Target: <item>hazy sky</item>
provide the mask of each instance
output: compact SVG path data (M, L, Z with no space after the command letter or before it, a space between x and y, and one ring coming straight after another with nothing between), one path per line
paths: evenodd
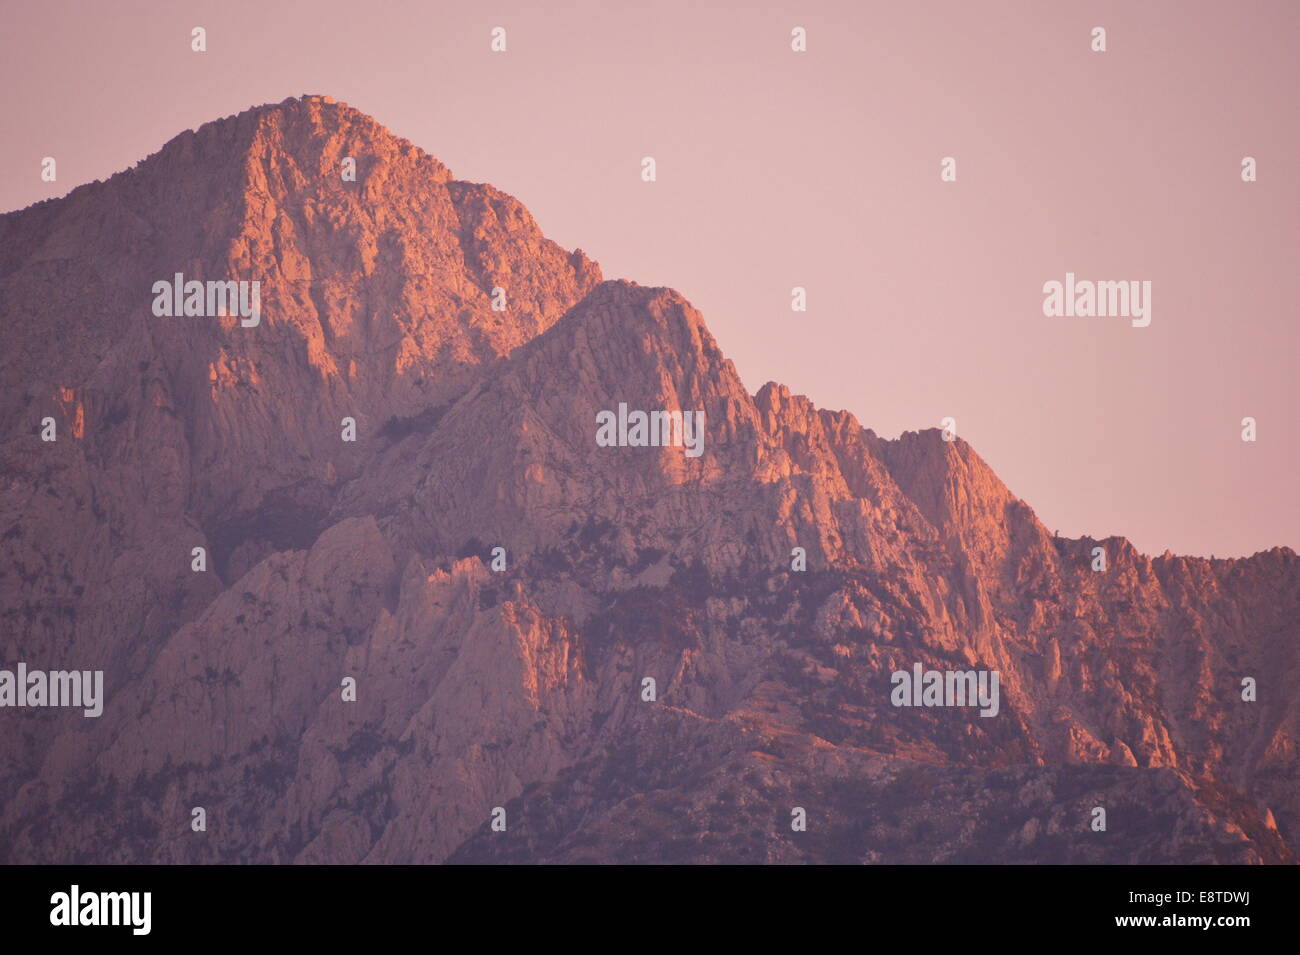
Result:
M444 161L459 178L490 182L522 199L550 238L595 257L608 277L677 288L697 306L751 391L773 378L828 408L845 408L883 436L937 425L945 416L1049 527L1071 536L1125 534L1143 551L1241 556L1280 543L1300 549L1297 292L1297 4L1292 2L677 2L363 3L191 2L88 4L4 0L0 44L4 139L0 140L0 211L18 208L128 167L186 128L290 95L324 92L361 110ZM1045 318L1042 285L1070 271L1082 279L1152 281L1151 326L1135 329L1126 318ZM190 51L191 27L207 28L208 52ZM492 27L507 28L507 53L489 51ZM641 182L640 159L655 156L659 181ZM808 52L790 51L792 27L807 28ZM790 291L807 287L808 312L791 312ZM1258 419L1258 442L1240 440L1242 417ZM59 181L41 182L40 161L55 156ZM1092 27L1107 28L1107 52L1091 52ZM956 158L957 182L940 182L940 160ZM1242 157L1256 157L1258 182L1241 181Z

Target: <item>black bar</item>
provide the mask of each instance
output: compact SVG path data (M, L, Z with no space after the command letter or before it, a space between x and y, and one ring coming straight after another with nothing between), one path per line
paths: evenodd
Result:
M731 939L766 941L777 931L816 938L834 930L868 942L892 930L921 931L930 941L984 938L1004 942L1101 938L1181 945L1192 939L1233 946L1262 928L1277 937L1294 925L1284 908L1294 888L1295 871L1287 867L834 867L830 872L754 871L732 866L726 872L664 871L664 866L630 874L625 867L604 867L605 871L463 868L453 872L441 867L171 867L8 867L1 912L6 940L165 942L366 942L415 935L433 944L494 945L515 932L548 944L646 944L694 947L690 926ZM56 893L68 895L75 884L84 907L87 893L149 892L149 934L135 935L128 909L117 926L51 925ZM1133 918L1154 917L1154 924L1118 924ZM1246 924L1221 924L1220 919L1246 920ZM1208 927L1186 921L1211 919Z

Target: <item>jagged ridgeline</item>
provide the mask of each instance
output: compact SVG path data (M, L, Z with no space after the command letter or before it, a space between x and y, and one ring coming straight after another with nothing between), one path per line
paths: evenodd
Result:
M458 180L438 161L343 103L303 96L186 131L130 171L0 218L0 306L9 338L0 358L0 612L3 616L0 734L0 862L712 861L785 862L1293 862L1298 828L1296 670L1300 561L1285 547L1236 561L1143 556L1122 539L1070 540L1052 536L963 440L931 430L884 441L846 412L827 412L773 383L750 395L695 311L676 291L603 280L597 264L546 239L521 203L489 186ZM95 705L31 705L18 663L69 699L103 673Z

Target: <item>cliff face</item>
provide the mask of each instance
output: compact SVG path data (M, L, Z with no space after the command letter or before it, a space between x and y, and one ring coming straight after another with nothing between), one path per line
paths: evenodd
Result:
M519 202L488 186L456 181L443 165L351 108L309 97L255 109L183 134L131 171L0 219L0 306L10 337L0 362L2 665L105 670L106 704L99 720L68 710L0 709L0 861L882 861L1293 862L1300 825L1296 750L1300 559L1283 547L1241 561L1142 556L1124 541L1053 538L965 443L928 431L889 441L772 383L750 396L692 307L674 291L601 280L597 265L546 240ZM179 271L188 279L259 280L262 321L152 315L150 287ZM1000 711L891 706L891 672L925 669L998 671ZM598 446L596 415L620 407L704 412L703 449ZM1243 677L1258 681L1258 702L1241 700ZM207 832L191 831L194 806L207 809ZM807 832L791 831L793 808L807 810ZM40 439L45 416L57 420L58 441ZM207 548L207 570L192 570L192 548ZM493 807L505 807L506 831L489 828ZM1091 829L1093 807L1106 808L1106 832ZM355 419L357 440L341 440L342 418ZM356 702L342 700L343 678L356 679ZM345 157L356 159L356 181L339 176Z

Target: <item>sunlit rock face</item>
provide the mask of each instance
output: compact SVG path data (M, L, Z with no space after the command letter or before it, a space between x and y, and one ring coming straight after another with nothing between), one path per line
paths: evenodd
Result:
M182 134L132 170L0 219L0 306L8 338L0 359L1 665L104 671L104 713L0 706L0 862L1293 862L1300 816L1296 749L1300 560L1284 547L1239 560L1143 556L1125 541L1054 538L967 444L928 430L891 441L774 383L750 395L693 307L674 290L604 281L596 264L547 240L518 200L467 181L359 112L317 96L250 110ZM180 273L187 282L259 282L260 314L155 315L153 286ZM997 713L950 705L894 705L895 673L997 673ZM636 442L634 414L699 413L700 443ZM601 414L624 406L619 441L600 439Z

